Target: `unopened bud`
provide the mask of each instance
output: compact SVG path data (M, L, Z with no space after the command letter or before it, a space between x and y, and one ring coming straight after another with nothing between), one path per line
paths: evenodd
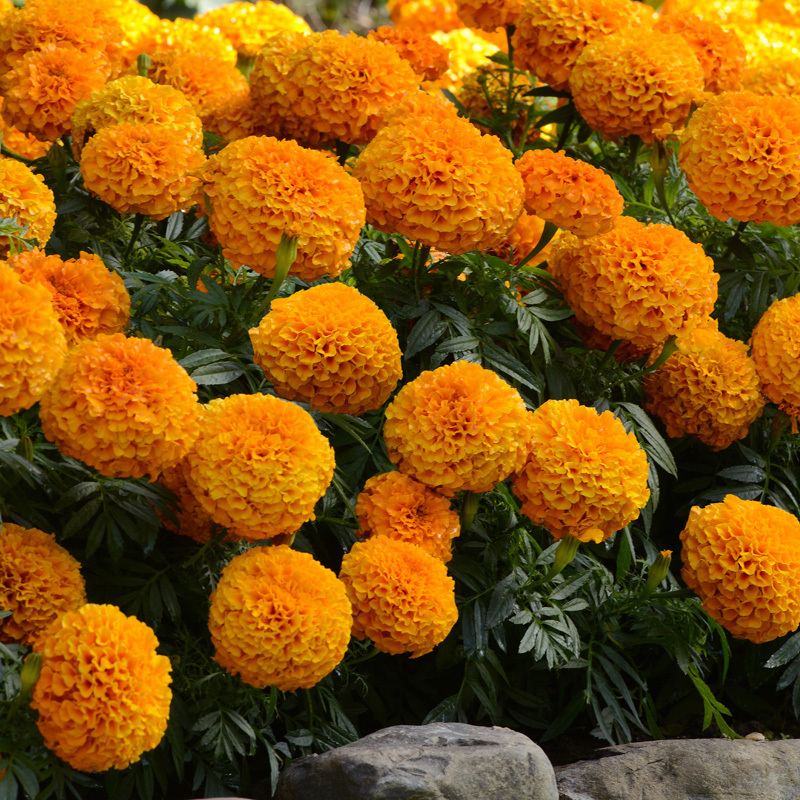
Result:
M580 540L570 534L566 534L560 541L555 553L555 557L549 578L559 574L567 565L573 561L577 553Z
M29 436L25 435L25 436L20 437L16 449L16 454L28 461L32 463L34 459L33 445Z
M644 596L650 595L667 576L671 562L672 550L663 550L657 557L650 567L645 585L642 592Z
M28 655L25 660L20 674L22 695L26 697L30 694L40 675L43 659L41 654L34 652Z
M276 280L279 275L286 276L297 257L298 243L297 237L291 237L283 232L276 253Z

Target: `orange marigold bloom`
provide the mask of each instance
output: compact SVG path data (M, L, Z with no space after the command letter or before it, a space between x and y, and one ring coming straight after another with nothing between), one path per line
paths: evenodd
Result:
M412 239L453 254L490 248L502 242L521 214L524 194L521 177L514 167L511 154L496 137L482 135L468 121L458 118L439 118L417 116L384 127L361 153L352 172L361 183L367 209L367 221L382 231L400 233Z
M469 27L493 33L497 28L517 24L521 12L525 4L525 0L455 0L458 17Z
M583 239L567 234L561 237L549 262L549 271L560 281L565 300L581 323L591 326L612 338L630 341L639 346L652 348L684 329L693 327L710 315L717 297L718 274L714 270L713 262L700 245L692 242L683 232L668 225L654 224L646 225L630 217L620 217L610 232Z
M383 433L391 461L402 471L430 486L451 492L463 490L478 492L488 491L523 464L528 452L530 416L519 393L493 372L474 363L458 361L422 374L402 388L387 409Z
M391 654L411 653L413 659L430 652L445 639L457 620L458 612L455 604L454 583L443 562L415 544L380 535L354 545L343 559L340 574L352 606L353 620L353 635L362 640L368 636L379 651Z
M199 179L192 173L200 168L206 160L202 149L187 143L183 130L175 130L160 124L125 124L102 128L83 148L80 165L86 188L120 213L142 213L155 220L162 219L177 211L191 206L199 186Z
M352 625L352 610L343 584L336 575L308 554L282 545L254 548L233 558L225 568L211 597L209 628L216 651L214 659L230 673L241 677L244 682L258 688L273 686L287 692L314 686L334 669L342 660L349 644Z
M28 227L25 237L36 239L40 247L44 247L50 239L56 220L54 196L41 175L36 174L27 166L12 158L0 157L0 218L14 219L22 226ZM0 256L4 257L9 251L9 241L7 237L0 237Z
M93 338L100 334L120 333L130 321L130 297L120 276L107 268L99 256L81 251L79 258L63 261L59 255L48 256L41 250L35 249L8 256L7 262L19 276L23 283L36 283L44 286L51 294L53 305L66 333L68 346L74 344L82 339Z
M32 706L39 714L37 724L47 747L75 769L87 772L126 768L159 743L166 730L172 696L169 658L156 652L159 643L152 629L134 617L129 617L112 605L85 604L78 610L62 614L38 640L36 647L43 657L41 674L33 690Z
M677 12L661 15L655 25L655 31L678 34L683 37L693 50L703 70L705 82L704 90L716 93L740 89L742 75L747 59L747 55L743 44L734 31L723 28L718 22L703 19L698 15L685 12Z
M203 125L205 130L218 136L223 140L225 144L257 134L260 130L260 119L253 103L249 83L244 85L232 91L224 104L211 110L204 116Z
M615 219L623 212L623 199L612 178L601 170L587 163L566 156L563 150L558 152L547 150L528 150L515 164L522 177L525 190L525 207L528 212L571 232L581 238L607 232L613 227Z
M750 92L730 92L712 97L692 117L682 138L678 161L686 175L690 187L712 215L723 221L731 217L740 221L769 222L783 227L800 222L800 171L796 168L800 154L800 103L791 98L757 95Z
M104 128L124 124L158 124L169 128L176 138L181 131L188 145L198 148L202 147L203 142L201 122L190 101L178 90L170 86L162 86L145 77L126 75L109 83L77 104L72 119L72 149L76 160L80 161L82 149L95 133Z
M795 27L800 26L800 8L794 0L762 0L758 3L757 16L759 22L771 22L780 24L791 27Z
M12 152L27 159L34 160L46 155L50 147L50 142L42 142L29 133L24 133L13 126L8 124L0 114L0 135L2 139L3 146ZM0 113L4 99L0 96Z
M452 559L452 539L460 535L460 520L447 498L415 479L396 471L373 476L368 479L357 499L356 510L359 526L357 534L361 538L371 536L384 536L418 545L424 550L445 563Z
M522 511L536 524L543 526L558 540L568 533L583 542L601 542L637 518L651 495L647 486L649 468L647 458L633 433L628 433L620 420L610 411L599 413L593 407L583 406L576 400L548 400L533 413L530 454L526 463L512 478L513 491L522 501Z
M569 87L576 108L590 127L607 137L624 136L639 136L646 142L665 138L668 133L683 128L693 104L703 98L704 74L696 55L688 43L680 35L648 30L633 30L607 36L586 46L575 63L569 79Z
M307 22L284 5L266 0L259 0L255 3L247 2L230 2L195 16L195 23L222 31L232 43L241 58L255 58L263 47L272 36L284 31L292 31L302 33L311 33L311 29Z
M728 495L723 502L692 508L685 528L681 534L683 567L681 573L684 581L700 598L707 613L735 637L758 643L770 641L795 630L800 622L800 520L784 510Z
M45 437L56 444L63 454L79 459L109 477L141 477L148 473L153 481L164 468L176 464L192 445L199 432L196 385L168 350L156 346L147 338L127 338L121 333L82 341L71 350L57 379L41 401L40 416Z
M204 510L189 488L184 474L183 459L175 465L164 469L158 479L158 483L172 492L177 498L177 507L175 511L177 519L177 524L171 521L167 516L159 514L162 524L169 530L176 534L186 536L200 543L208 542L215 534L215 524L211 518Z
M660 10L664 14L669 14L681 11L698 15L704 19L724 23L727 28L734 24L747 24L756 22L758 8L762 0L665 0Z
M303 148L295 142L255 136L233 142L208 160L207 164L198 174L203 182L203 189L211 205L210 228L222 246L224 255L237 267L245 265L268 277L274 277L277 248L283 233L297 239L297 257L290 271L307 282L327 275L334 277L350 265L350 257L365 220L363 196L358 182L327 153Z
M254 351L254 360L274 383L276 393L290 400L305 401L315 410L356 415L382 407L402 376L401 354L396 333L389 320L374 302L354 288L341 283L329 283L300 291L287 298L273 300L270 311L250 333Z
M52 383L63 364L67 351L65 332L52 305L50 294L46 288L37 284L24 284L12 270L0 263L0 416L9 416L36 403Z
M209 57L221 59L235 65L237 58L237 52L230 40L221 30L201 24L196 21L183 18L173 20L161 19L155 24L148 26L138 38L133 48L128 54L128 58L135 61L139 54L175 51L180 52L203 53Z
M543 82L558 90L566 90L569 77L576 60L588 43L620 31L637 28L641 25L641 18L634 7L640 4L627 0L526 0L519 18L513 39L515 62L519 68L530 71Z
M691 331L678 336L676 342L678 348L655 373L645 376L644 387L647 397L647 410L661 418L670 437L693 436L718 452L746 435L751 424L762 412L764 404L754 361L748 356L748 348L744 343L728 338L718 330L716 321L709 320ZM658 350L653 352L651 362L660 354Z
M436 32L446 32L464 27L464 23L458 16L457 6L455 0L388 0L387 7L392 22L397 30L414 30L421 33L432 34Z
M772 59L758 61L749 65L743 72L741 77L742 89L760 95L775 95L793 97L797 99L800 94L800 61L795 53L783 56L777 56Z
M430 35L411 30L400 30L387 26L381 26L377 30L371 31L367 34L367 39L390 44L397 51L398 55L409 63L417 76L421 79L435 81L443 75L449 67L449 54L447 49L432 39Z
M0 525L0 608L11 612L11 616L0 620L0 641L30 646L42 631L62 613L75 610L86 602L85 585L80 569L80 563L49 534L35 528L28 529L7 522Z
M201 421L202 433L184 461L184 473L190 489L206 512L218 523L241 538L259 540L297 531L304 522L314 519L314 506L325 492L333 476L334 454L329 442L318 430L310 414L292 403L272 396L255 395L234 395L211 401L205 406Z
M454 91L460 87L465 79L477 69L491 64L491 57L499 51L497 45L487 40L477 33L468 28L461 28L445 32L435 32L430 35L434 41L446 48L449 54L450 67L438 80L423 82L423 87L428 91L434 91L443 90Z

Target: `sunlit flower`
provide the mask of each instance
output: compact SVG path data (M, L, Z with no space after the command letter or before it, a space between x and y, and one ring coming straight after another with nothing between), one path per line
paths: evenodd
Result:
M184 456L198 434L198 405L193 381L167 350L156 346L147 338L126 338L122 333L82 341L71 350L56 380L41 401L40 417L44 434L64 454L78 459L110 477L139 477L148 474L154 481L162 469L175 464Z
M741 78L742 88L746 91L761 95L777 95L797 98L800 94L800 61L795 52L785 56L777 56L771 59L765 59L750 64L743 72Z
M250 333L254 351L254 360L274 383L276 393L288 399L305 401L316 410L357 415L382 407L402 375L400 351L396 332L386 316L370 299L353 288L341 283L330 283L299 291L287 298L273 300L270 311Z
M646 225L630 217L619 217L613 230L582 240L567 233L560 238L548 263L548 269L560 282L565 299L579 321L616 340L625 340L642 347L653 348L686 327L690 329L710 315L717 297L718 276L711 258L706 256L701 246L691 241L683 232L668 225L654 224Z
M45 155L50 148L50 142L42 142L29 133L24 133L6 122L0 113L0 134L2 138L3 147L26 159L35 160ZM2 110L3 98L0 96L0 111Z
M681 532L683 566L681 574L688 587L698 594L707 613L735 637L758 643L768 642L795 630L800 622L800 523L797 518L782 509L728 495L723 502L692 508L685 529Z
M166 731L171 699L170 680L171 665L168 657L156 653L159 643L152 629L134 617L127 616L113 605L85 604L78 610L62 614L37 641L36 648L44 658L39 678L34 687L32 706L38 713L37 724L47 747L76 770L87 772L124 769L158 744Z
M526 0L456 0L457 15L468 27L477 28L489 32L494 32L497 28L516 24Z
M667 14L682 12L695 14L704 19L724 23L727 28L733 25L756 23L758 8L762 0L666 0L661 7L661 14Z
M292 274L310 282L326 275L334 277L347 267L365 219L364 200L359 184L329 154L303 148L293 141L280 141L271 137L249 137L231 143L211 158L199 174L203 182L203 189L211 205L210 228L222 246L224 254L235 267L245 265L268 277L274 277L277 248L283 234L297 238L297 257L292 267Z
M219 29L201 24L196 21L183 18L178 18L174 20L161 19L154 25L148 27L138 38L135 47L128 54L134 61L139 54L175 51L183 53L203 53L209 57L221 59L235 65L237 58L237 53L230 39Z
M800 7L798 7L796 0L762 0L758 4L757 18L761 22L770 22L777 23L792 27L797 27L800 23Z
M75 610L86 602L85 585L80 570L80 563L49 534L35 528L28 529L6 522L0 525L0 608L11 612L11 616L0 620L0 641L30 646L42 631L62 613Z
M307 554L282 545L254 548L232 559L224 570L211 598L209 629L216 649L215 660L232 674L240 676L243 681L258 688L273 686L288 692L312 687L333 670L343 658L350 640L352 624L352 610L343 584L335 574Z
M388 0L387 7L392 22L397 30L413 30L421 33L432 34L438 31L445 32L464 27L464 23L458 16L455 0Z
M740 221L770 222L783 227L800 222L800 171L796 168L800 154L800 103L789 97L756 95L750 92L729 92L711 98L692 117L682 138L678 161L686 175L690 187L712 215L724 221L731 217Z
M206 405L201 420L201 435L184 461L184 471L189 487L206 512L218 523L239 537L254 540L271 538L279 534L295 532L304 522L314 519L314 506L325 492L333 476L334 454L329 442L318 430L311 415L293 403L261 394L239 395L213 400Z
M449 577L444 563L415 544L375 535L364 542L356 543L342 561L340 578L345 584L353 615L353 635L360 639L369 637L379 651L391 654L411 653L412 659L428 653L444 640L457 620L458 612L455 603L453 579Z
M121 71L132 66L135 62L139 52L138 43L151 30L160 24L160 18L143 3L133 0L101 0L110 14L122 29L123 37L121 49Z
M434 41L446 48L449 54L449 68L439 79L423 83L424 88L429 91L441 90L456 91L465 79L478 68L491 64L491 57L499 51L499 47L468 28L461 27L447 32L435 32L430 35Z
M447 70L449 66L449 54L447 49L435 41L429 35L411 30L400 30L387 26L382 26L377 29L368 33L366 38L392 45L400 56L409 63L417 76L422 80L434 81L441 77Z
M40 247L44 247L50 239L56 220L54 196L41 175L35 173L27 166L12 158L0 157L0 218L15 219L21 226L28 228L24 238L36 239ZM9 240L5 237L0 237L0 254L4 257L9 251Z
M609 410L599 414L593 407L583 406L576 400L548 400L532 414L532 433L529 459L512 478L513 491L522 501L522 510L533 522L546 528L557 540L568 534L581 541L602 541L635 520L649 499L647 458L633 433L628 433L620 420Z

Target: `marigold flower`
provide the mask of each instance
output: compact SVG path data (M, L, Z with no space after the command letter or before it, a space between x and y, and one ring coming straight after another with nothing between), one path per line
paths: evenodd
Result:
M46 155L50 147L50 142L42 142L29 133L24 133L6 122L0 113L0 135L2 139L3 146L12 152L27 159L34 160ZM2 111L3 98L0 96L0 112Z
M647 482L649 469L646 455L639 445L634 434L626 431L621 421L609 410L599 414L593 407L583 406L576 400L548 400L533 413L530 454L525 464L512 478L512 490L522 501L522 510L535 524L542 525L559 541L566 533L584 542L603 541L637 518L650 496Z
M209 401L201 418L202 433L184 461L184 472L188 486L207 513L219 524L241 538L259 540L297 531L304 522L314 519L314 506L325 492L332 478L334 466L334 453L328 441L318 430L310 414L292 403L271 396L255 395L235 395Z
M718 274L714 270L713 260L681 231L666 225L654 224L646 225L630 217L619 217L613 230L583 240L568 234L561 237L548 263L549 271L560 281L565 300L581 323L596 328L600 333L651 349L685 328L692 328L711 314L717 297Z
M339 577L344 582L353 613L353 635L362 640L368 636L379 651L391 654L411 653L413 659L430 652L445 639L459 617L454 596L454 583L443 562L415 544L380 535L355 544L343 559Z
M56 444L62 453L81 460L109 477L141 477L147 473L155 481L162 469L175 464L185 455L197 436L199 407L195 391L196 385L168 351L143 338L127 338L121 333L82 341L71 350L56 380L41 401L40 414L44 436Z
M254 548L232 559L224 570L211 598L209 625L212 641L216 648L215 660L232 674L239 675L244 682L259 688L270 686L289 692L314 686L340 663L348 647L352 625L352 610L343 584L334 573L315 560L311 555L281 545Z
M284 5L266 0L258 0L258 2L230 2L195 16L195 22L209 28L220 30L229 39L241 58L255 58L263 47L272 36L284 31L292 31L302 33L311 33L311 29L307 22Z
M457 15L468 27L477 28L489 32L494 32L497 28L517 24L521 12L526 0L456 0Z
M800 622L800 587L797 582L800 571L800 520L784 510L728 495L723 502L692 508L685 528L681 534L683 567L681 573L684 581L700 598L705 611L735 637L762 644L795 630Z
M205 163L203 150L187 143L183 129L175 130L160 124L131 124L127 123L103 128L97 132L83 148L80 165L86 188L120 213L138 213L147 215L155 220L162 219L177 211L192 206L200 181L193 173Z
M446 90L457 91L467 77L477 69L491 64L491 57L499 51L498 46L470 29L464 27L445 32L435 32L430 35L434 41L446 48L449 54L450 67L438 80L424 82L422 87L428 91Z
M430 486L451 492L463 490L478 492L488 491L523 464L528 452L530 416L519 393L493 372L474 363L458 361L422 374L402 388L387 409L383 434L391 461L403 472Z
M488 251L492 255L501 258L510 264L517 265L539 244L544 228L544 220L534 215L523 212L517 223L508 234L504 242ZM532 259L526 261L525 267L535 267L548 260L560 232L557 232L553 239Z
M441 77L449 68L449 54L447 49L432 39L430 35L411 30L400 30L387 26L382 26L366 35L368 39L389 44L394 47L400 57L409 63L417 76L421 79L434 81Z
M0 263L0 416L9 416L36 403L52 383L63 364L67 351L66 339L63 327L52 305L49 292L44 286L24 284L12 270Z
M225 144L257 134L260 130L260 118L252 101L250 86L246 84L232 91L224 104L211 110L204 116L203 125L205 130L218 136L223 140Z
M800 23L800 8L794 0L762 0L758 3L757 16L759 22L768 22L777 23L791 27L797 27Z
M690 187L712 215L724 221L730 217L741 221L770 222L784 227L800 222L800 171L796 168L800 155L800 103L791 98L757 95L750 92L729 92L711 98L694 114L683 135L678 160L686 175Z
M310 288L273 302L270 311L250 333L254 351L254 360L274 383L276 393L290 400L304 400L315 410L356 415L382 407L402 375L401 355L396 332L386 316L371 300L354 288L341 283L331 283Z
M644 387L648 400L646 409L661 418L670 437L676 438L686 434L698 439L716 451L722 450L746 435L752 422L761 414L764 404L754 361L748 356L748 348L744 343L728 338L719 331L716 321L710 320L677 337L677 349L656 371L645 378ZM650 358L653 362L661 351L655 350Z
M138 38L132 50L127 54L134 62L139 54L175 51L185 53L202 53L211 58L218 58L234 65L237 61L237 52L230 40L221 30L201 24L196 21L183 18L173 20L161 19L155 24L148 27Z
M134 617L128 617L113 605L86 604L77 610L62 614L43 634L35 646L44 659L39 678L33 689L32 707L39 713L37 724L47 747L75 769L87 772L124 769L158 744L166 731L171 699L170 680L171 665L168 657L156 653L159 643L152 629Z
M582 238L611 230L615 220L623 212L623 199L612 178L601 170L585 162L567 157L563 151L539 150L528 150L515 164L522 177L525 190L525 207L528 212L571 232Z
M660 10L662 14L670 14L678 12L685 12L695 14L704 19L722 23L727 27L735 25L755 23L757 19L757 11L762 0L665 0Z
M760 95L777 95L797 98L800 94L800 61L794 53L786 56L777 56L772 59L757 61L749 65L743 72L741 78L742 89Z
M359 526L357 534L360 538L372 536L383 536L417 545L444 563L452 559L452 539L460 535L460 520L447 498L420 482L399 472L389 472L369 477L357 499L356 510Z
M592 41L620 31L637 28L641 23L641 18L634 8L639 4L626 0L526 0L519 18L513 38L515 62L519 68L530 71L543 82L558 90L566 89L572 68L585 46Z
M62 613L75 610L86 602L85 585L80 569L80 563L49 534L35 528L28 529L6 522L0 525L0 608L11 612L11 616L0 620L0 641L30 646L42 631Z
M121 52L122 71L135 63L139 52L138 43L150 31L160 24L160 18L145 5L137 0L104 0L104 5L121 28L123 33Z
M79 258L63 261L59 255L47 256L40 248L8 256L7 262L19 276L22 282L28 284L34 283L44 286L51 294L53 306L64 328L68 345L75 344L82 339L93 338L100 334L120 333L130 321L130 297L120 276L109 270L98 255L81 252Z
M413 30L421 33L432 34L436 32L446 32L465 27L464 23L458 16L457 6L455 0L388 0L387 7L392 22L397 30Z
M16 8L12 0L0 0L0 19L8 13Z
M0 218L14 219L22 226L27 227L26 238L36 239L40 247L44 247L50 239L56 220L54 196L41 175L36 174L27 166L12 158L0 157ZM4 257L9 251L9 241L7 237L0 237L0 256Z

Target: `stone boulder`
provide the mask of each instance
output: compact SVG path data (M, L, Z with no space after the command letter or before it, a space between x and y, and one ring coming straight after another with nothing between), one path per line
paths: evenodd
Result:
M275 800L494 800L558 800L558 794L553 767L541 749L525 735L503 728L492 728L453 723L435 723L422 726L399 726L388 728L326 753L300 758L281 774Z

